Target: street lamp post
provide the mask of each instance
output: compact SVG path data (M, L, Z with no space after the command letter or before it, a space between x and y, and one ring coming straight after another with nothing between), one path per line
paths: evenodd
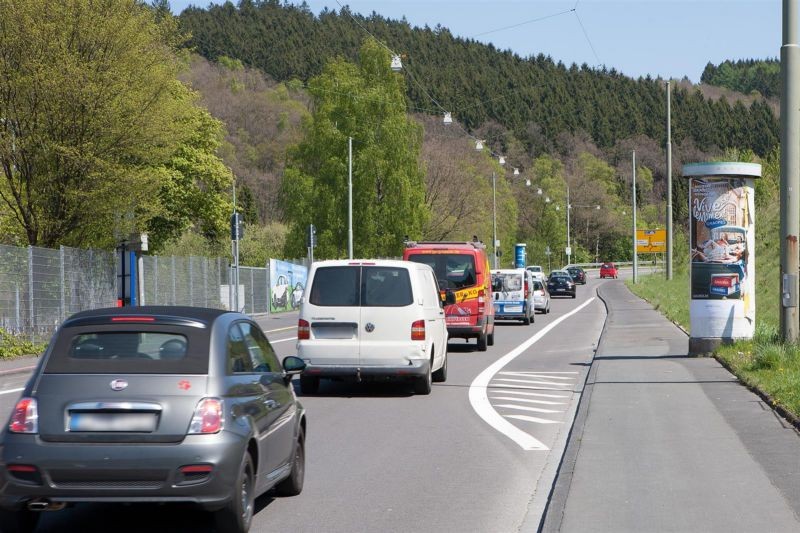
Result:
M353 197L352 174L352 137L348 137L348 142L348 255L349 259L353 260Z
M492 177L493 201L493 257L494 257L493 261L494 269L498 269L497 258L497 238L496 215L496 174L493 170Z

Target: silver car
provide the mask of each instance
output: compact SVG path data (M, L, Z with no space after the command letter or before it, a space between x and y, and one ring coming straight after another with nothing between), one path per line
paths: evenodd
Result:
M304 468L305 411L295 396L290 379L306 367L297 357L286 357L281 365L260 327L245 315L219 310L182 307L140 307L97 310L75 314L59 328L24 390L0 439L0 530L5 531L29 531L35 527L41 510L58 510L75 502L193 502L214 513L219 531L246 532L250 527L255 497L274 486L281 495L298 495L303 488Z

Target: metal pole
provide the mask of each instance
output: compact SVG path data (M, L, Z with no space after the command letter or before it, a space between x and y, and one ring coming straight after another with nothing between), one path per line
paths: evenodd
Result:
M29 245L28 248L28 294L29 316L29 324L31 341L35 341L35 322L34 299L34 278L33 271L34 267L33 256L33 247Z
M673 218L672 195L672 154L671 131L671 86L669 81L666 82L667 96L667 133L666 152L667 174L667 206L666 235L667 243L666 266L666 279L670 281L673 277L672 267L673 259Z
M348 253L349 259L353 259L353 196L352 173L352 137L348 137L348 142Z
M177 305L176 288L176 259L174 255L171 258L171 273L172 305Z
M496 174L493 170L492 177L493 203L493 258L494 256L493 265L493 269L498 269L497 246L497 238L496 215Z
M637 227L636 210L637 210L636 205L637 204L636 197L636 165L635 150L632 153L632 205L633 213L632 233L633 255L633 259L632 263L633 269L633 283L636 284L638 280L637 242L636 227Z
M59 322L64 321L66 317L65 286L65 258L64 247L63 245L59 247L60 269L60 297Z
M798 4L797 0L783 0L783 44L781 48L781 71L782 75L781 100L781 220L780 224L782 285L780 326L781 336L784 342L797 342L800 335L798 320L798 273L800 265L798 254L798 236L800 232L800 85L797 80L800 73L800 52L797 27Z
M567 201L566 209L567 213L567 265L571 264L571 251L570 228L570 212L571 208L570 203L570 194L569 185L566 183Z

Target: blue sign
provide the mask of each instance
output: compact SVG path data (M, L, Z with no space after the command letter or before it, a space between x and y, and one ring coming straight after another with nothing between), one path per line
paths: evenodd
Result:
M516 243L515 246L515 268L526 268L526 243Z
M722 226L727 225L728 223L725 219L713 218L711 218L704 223L707 228L711 229Z

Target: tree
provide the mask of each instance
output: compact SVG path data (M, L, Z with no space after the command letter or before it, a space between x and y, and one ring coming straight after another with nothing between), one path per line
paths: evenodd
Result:
M347 218L348 186L348 137L353 137L353 198L354 254L360 257L391 256L401 255L404 235L420 235L429 216L425 204L423 175L418 161L422 135L422 128L407 116L402 76L391 71L389 53L374 40L367 40L362 47L358 65L339 59L329 62L321 75L311 80L309 88L313 101L313 116L305 123L305 138L290 154L282 185L284 211L290 226L285 252L288 256L304 256L306 248L305 237L308 225L314 223L317 228L317 258L346 256L348 239Z
M184 170L179 160L195 147L195 162L213 155L213 142L198 147L204 128L213 128L209 117L199 117L194 96L176 77L181 66L175 54L182 41L174 18L134 0L66 0L58 3L45 0L0 0L0 168L0 205L11 211L5 228L17 241L35 245L110 245L113 241L112 228L120 235L146 228L151 217L170 214L171 205L164 205L161 180L169 169L173 178ZM195 187L193 176L183 181L182 187Z

